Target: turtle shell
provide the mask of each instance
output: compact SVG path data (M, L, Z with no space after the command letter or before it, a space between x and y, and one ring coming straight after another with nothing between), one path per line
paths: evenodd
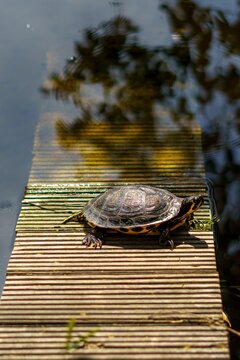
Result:
M174 217L179 213L182 203L182 199L163 189L148 186L138 185L131 186L120 186L109 189L104 193L90 200L83 208L83 214L87 222L98 227L113 229L125 228L129 229L138 226L145 226L153 224L161 224L168 221Z

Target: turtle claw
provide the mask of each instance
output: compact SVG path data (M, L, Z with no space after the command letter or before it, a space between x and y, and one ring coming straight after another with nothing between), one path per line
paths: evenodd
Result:
M173 250L175 245L173 240L172 239L168 239L167 241L171 248L171 250Z
M86 245L84 246L89 247L93 244L93 245L96 250L98 246L100 250L102 247L102 240L95 235L90 233L86 235L82 241L82 245Z
M173 250L175 246L175 244L173 240L171 239L165 239L165 241L160 240L159 243L160 246L170 246L170 249Z

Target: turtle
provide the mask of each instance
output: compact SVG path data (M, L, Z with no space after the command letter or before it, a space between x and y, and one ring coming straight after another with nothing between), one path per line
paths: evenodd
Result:
M158 236L159 242L161 244L169 243L173 249L174 244L170 237L170 232L185 224L189 224L193 217L193 213L203 204L203 196L200 194L181 198L162 188L142 185L127 185L123 186L116 186L95 197L88 202L86 204L81 211L70 216L61 223L65 224L71 221L85 222L91 227L81 243L87 247L92 246L101 248L105 232L112 231L133 235L153 235Z

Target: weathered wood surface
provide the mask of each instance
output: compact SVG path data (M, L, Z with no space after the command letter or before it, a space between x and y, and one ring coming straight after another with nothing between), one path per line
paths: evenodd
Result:
M61 221L73 211L77 211L84 203L110 186L106 162L98 152L91 165L82 159L76 170L77 148L74 156L62 150L52 138L43 141L38 131L35 146L36 155L33 164L30 181L24 198L18 223L15 247L8 269L8 273L0 308L0 358L6 360L32 360L87 359L91 360L132 359L146 360L159 359L229 359L227 333L222 318L221 300L218 274L216 268L213 235L211 231L177 231L173 237L177 246L172 250L159 246L154 237L127 237L121 234L108 236L102 250L82 247L81 240L86 230L82 225L72 223L61 227ZM172 158L169 162L175 169L171 176L158 179L151 169L147 177L137 163L135 172L130 172L131 164L126 161L129 173L128 182L144 182L166 187L177 195L182 196L204 191L202 165L196 165L191 177L190 165L183 161L186 166L177 168ZM79 349L72 353L66 352L67 321L75 317L77 325L73 332L73 339L94 329L96 334L80 344ZM206 220L209 216L207 201L198 214L198 218ZM185 136L186 145L190 148L193 142L199 147L199 133L191 139ZM116 172L111 174L111 183L123 183L122 177ZM57 161L64 166L54 167L54 158L62 152ZM157 163L157 172L164 171L164 164Z

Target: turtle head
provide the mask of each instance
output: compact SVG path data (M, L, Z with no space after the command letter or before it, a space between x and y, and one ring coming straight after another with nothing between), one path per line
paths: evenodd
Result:
M186 213L190 213L189 214L194 212L199 208L200 208L203 203L204 200L202 195L201 194L199 195L187 197L183 200L183 206L185 209Z

